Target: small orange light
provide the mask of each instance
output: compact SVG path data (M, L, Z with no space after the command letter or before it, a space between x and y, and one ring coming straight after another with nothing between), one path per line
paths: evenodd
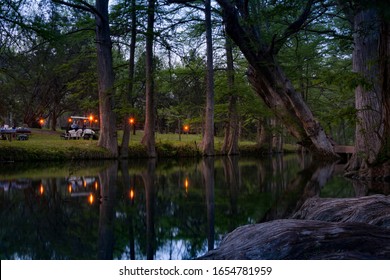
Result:
M91 193L88 198L89 203L92 205L94 201L94 197L92 193Z
M99 121L96 119L93 121L96 123Z
M130 118L129 121L130 124L134 124L135 121L134 118Z
M72 122L72 118L69 118L68 121L70 124Z
M98 191L98 182L96 181L94 185L96 191L97 189Z
M130 192L130 199L133 200L135 196L135 194L133 189L131 189Z
M189 130L189 126L187 125L184 126L184 131L188 132Z
M185 191L188 192L189 185L189 181L187 177L184 182Z
M45 119L40 119L39 121L40 125L43 125L45 121L43 120Z
M71 193L72 191L72 186L70 183L68 186L68 192Z
M41 196L42 195L44 194L44 187L41 183L40 188L39 190Z
M87 186L87 183L84 179L83 184L84 188L88 187Z
M89 119L92 123L93 119L93 115L92 114L89 116Z

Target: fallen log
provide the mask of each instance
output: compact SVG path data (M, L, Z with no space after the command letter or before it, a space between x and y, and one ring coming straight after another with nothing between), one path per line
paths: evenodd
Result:
M308 259L390 259L390 230L376 226L360 223L341 223L307 220L285 219L263 223L243 226L236 229L227 235L221 243L220 247L207 253L198 259L235 259L244 260L251 259L255 260L268 259L295 259L293 260Z

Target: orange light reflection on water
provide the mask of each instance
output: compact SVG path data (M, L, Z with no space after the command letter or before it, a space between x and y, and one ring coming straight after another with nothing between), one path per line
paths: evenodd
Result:
M131 188L130 193L129 195L131 200L133 200L135 196L134 190L132 189Z
M39 192L41 196L42 194L43 196L45 189L44 191L44 187L43 184L40 184Z
M92 205L94 201L94 197L92 193L91 193L88 198L89 204L91 204Z
M185 178L184 185L186 193L188 193L189 183L189 182L188 178Z

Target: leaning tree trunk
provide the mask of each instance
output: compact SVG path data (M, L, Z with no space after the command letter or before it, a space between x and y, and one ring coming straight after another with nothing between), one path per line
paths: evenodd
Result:
M263 99L265 103L273 112L277 118L281 120L292 136L298 139L298 143L307 148L314 154L332 158L337 157L335 153L332 145L324 130L320 124L314 117L310 109L305 102L302 97L293 87L290 81L285 75L272 56L268 56L259 60L249 61L251 65L248 73L249 81L259 96Z
M366 9L355 12L354 19L354 40L353 63L353 71L357 73L361 82L355 90L355 105L357 112L357 118L355 136L355 153L349 162L347 169L350 171L364 169L375 162L381 147L384 130L382 115L382 101L381 90L379 82L378 51L378 47L380 35L378 23L378 12L374 9Z
M155 140L155 128L154 105L154 81L153 52L154 28L155 4L155 0L149 0L148 9L148 19L146 39L146 92L145 125L144 132L144 136L142 140L143 145L146 147L147 155L152 158L156 157Z
M111 43L109 22L108 15L108 0L96 0L96 8L98 12L95 16L96 20L96 42L98 62L98 83L99 101L100 123L100 132L98 145L109 150L112 156L116 157L118 154L116 124L116 118L113 111L114 103L113 105L114 89L114 79Z
M288 129L291 134L298 139L299 143L309 149L316 155L323 157L337 158L330 140L322 127L314 117L312 113L303 99L301 94L296 91L278 64L275 57L281 47L291 35L297 33L306 22L310 13L314 1L308 1L300 17L287 28L282 37L275 36L271 43L264 42L264 36L259 35L261 32L257 26L252 25L250 13L250 9L239 1L217 0L217 1L223 9L223 16L226 28L226 32L240 49L250 65L248 72L249 81L259 96L263 99L265 103L283 123Z

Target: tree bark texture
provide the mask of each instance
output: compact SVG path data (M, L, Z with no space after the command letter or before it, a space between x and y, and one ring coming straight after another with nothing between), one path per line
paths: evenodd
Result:
M384 128L384 139L382 148L381 152L387 161L390 157L390 18L383 17L380 28L379 54L379 62L380 80L381 92L383 103L383 118L385 127Z
M339 198L335 199L314 197L305 201L301 208L291 217L295 219L316 220L331 222L356 222L379 226L390 229L390 197L382 195L373 195L356 198Z
M293 136L298 139L299 143L309 149L316 155L323 157L337 158L332 145L323 128L315 118L300 94L293 88L292 84L279 66L275 58L275 55L280 47L273 44L267 45L261 37L260 32L256 26L251 25L249 18L249 10L242 7L239 1L232 2L225 0L216 0L223 9L223 16L225 23L227 33L240 49L246 58L249 64L248 75L249 80L254 89L267 105L282 122ZM302 25L309 9L306 8L299 20L298 26ZM286 30L286 34L292 33L292 30ZM309 8L313 1L308 1ZM296 28L295 33L300 28Z
M125 100L127 105L130 105L131 96L133 95L135 64L135 55L136 41L137 33L136 26L137 28L136 21L136 4L135 0L131 0L131 14L132 18L131 37L130 47L129 68L129 77L128 92ZM130 114L125 114L123 121L123 134L121 147L120 154L123 159L128 157L129 146L131 131L131 125L129 122Z
M154 33L155 11L155 0L149 0L148 5L148 15L146 41L146 64L145 68L146 72L146 99L145 118L144 135L142 141L143 145L146 147L147 155L152 158L157 156L156 152L155 143L155 117L154 86L154 76L153 49Z
M378 154L381 148L381 143L384 131L384 123L382 117L382 99L379 81L378 52L379 35L378 16L376 9L365 9L355 12L354 21L354 40L353 63L353 71L357 73L360 83L355 90L355 107L357 111L357 118L355 136L355 153L349 162L348 171L363 169L374 163L377 159Z
M202 142L202 153L207 156L212 156L215 154L214 147L214 80L213 57L212 32L211 9L211 0L206 0L205 3L206 41L207 55L207 66L206 89L206 101L205 124L205 131Z
M110 31L108 13L108 0L96 0L96 9L99 13L95 15L96 23L96 42L98 62L98 81L99 103L100 125L100 131L98 145L109 150L113 157L118 156L118 150L116 126L116 118L113 110L114 106L113 96L114 98L114 77L112 55L112 44L110 36Z
M238 98L235 87L235 78L233 58L233 50L232 43L231 39L226 36L226 40L225 47L226 51L227 69L227 83L229 95L228 112L228 120L226 125L224 141L222 148L222 154L235 155L239 154L238 139L238 135L239 131L238 126L238 121L237 102Z
M254 260L287 259L292 259L296 260L303 259L390 259L390 230L376 226L360 223L337 223L308 220L299 220L289 219L287 220L278 220L266 223L242 226L227 235L222 242L219 248L209 252L198 259L232 259L245 260L250 259Z

